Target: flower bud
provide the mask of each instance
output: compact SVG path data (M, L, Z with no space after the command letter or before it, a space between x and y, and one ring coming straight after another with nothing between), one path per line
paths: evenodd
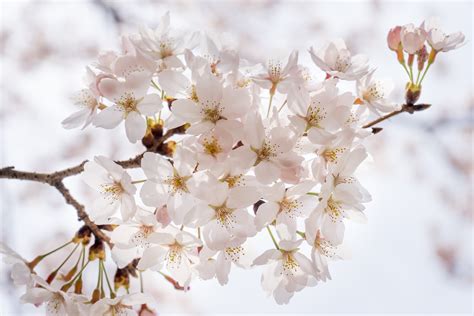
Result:
M421 86L419 86L415 84L409 82L406 86L406 93L405 98L406 102L408 105L412 105L416 103L418 100L421 94Z
M157 152L161 154L169 157L173 157L173 155L176 149L176 142L174 141L169 141L169 142L162 144L158 147Z
M404 51L410 54L414 54L422 48L425 42L426 36L425 32L420 28L416 27L412 24L408 24L403 26L401 30L401 41Z
M428 54L427 51L426 46L423 46L423 48L417 52L417 59L418 71L422 71L424 67L424 65L428 58Z
M120 287L123 287L128 290L130 282L129 278L129 274L126 267L122 269L118 268L114 276L114 288L116 292Z
M73 238L73 242L76 243L82 242L83 245L88 245L90 241L92 233L89 227L85 225L79 229Z
M399 47L401 44L401 39L400 35L401 31L401 26L396 26L390 30L387 36L387 41L389 49L394 51L398 51Z
M105 248L104 244L102 240L96 238L95 242L89 249L89 258L88 256L89 261L92 261L96 259L105 260Z

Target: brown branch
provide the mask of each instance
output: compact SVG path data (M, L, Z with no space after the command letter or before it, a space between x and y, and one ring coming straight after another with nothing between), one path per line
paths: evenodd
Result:
M399 114L406 112L412 114L415 112L422 111L430 107L432 105L428 104L415 104L417 105L409 104L403 104L400 110L394 111L383 116L363 126L363 128L369 128L379 123Z

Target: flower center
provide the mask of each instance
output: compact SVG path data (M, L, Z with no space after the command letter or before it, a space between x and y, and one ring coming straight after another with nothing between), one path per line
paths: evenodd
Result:
M257 165L261 162L263 161L267 161L271 158L277 156L276 151L276 147L277 149L278 145L274 145L265 141L263 145L260 149L256 149L252 148L252 149L257 155L257 159L255 165Z
M238 262L240 258L244 253L244 251L243 247L239 246L235 247L229 247L225 248L225 259L230 260L234 262Z
M190 177L190 176L185 177L181 177L176 171L175 173L172 177L168 177L168 178L164 180L164 183L168 185L170 188L170 193L174 195L174 194L179 193L189 193L189 191L187 187L186 182Z
M214 136L212 136L212 137L204 139L203 148L204 146L204 152L211 156L216 157L216 155L222 152L222 148L219 143L216 137Z
M268 63L268 72L270 81L274 84L277 84L281 79L281 74L282 66L280 61L276 61L270 60Z
M122 194L125 190L120 182L114 181L116 182L114 182L110 184L102 184L101 187L103 196L104 195L109 199L113 201L119 199Z
M279 213L285 213L291 218L293 218L299 215L301 215L300 214L299 210L302 205L302 203L296 200L288 199L289 198L284 198L279 204L280 206Z
M234 209L232 209L223 204L223 205L216 207L214 207L216 219L221 226L227 228L232 227L236 222L235 216L233 214Z
M327 149L323 151L322 155L326 162L330 162L334 163L338 161L339 157L346 151L346 148L342 147L336 147L338 148Z
M376 83L371 84L365 91L362 96L365 101L369 102L379 100L383 98L384 96L384 92L380 83L376 81Z
M223 181L227 183L229 188L231 188L245 184L244 183L243 176L242 174L238 174L240 175L228 176L221 181Z
M213 106L208 106L208 104L206 104L206 106L201 112L203 115L205 121L209 121L213 123L215 123L224 117L221 116L221 110L218 104L213 104Z
M298 271L299 265L292 255L292 252L284 251L283 252L284 256L283 263L283 273L288 276L288 275L292 275L296 273Z
M134 93L129 93L127 92L116 102L120 109L127 115L131 112L137 111L137 108L138 102L135 98L133 94Z
M182 257L182 252L183 246L176 242L174 244L170 245L169 250L166 256L167 265L170 266L176 266L180 264Z
M327 112L322 110L318 101L318 105L314 106L309 106L308 111L306 118L307 124L311 127L316 127L321 128L320 124L327 116Z
M351 59L349 54L340 53L337 58L334 66L334 70L341 72L344 72L348 70L348 69L351 65Z
M58 293L54 293L52 297L48 302L46 307L48 316L49 315L59 315L63 313L64 304L65 302L63 297Z
M332 195L331 195L327 202L327 207L326 205L325 211L331 218L332 221L335 222L342 219L343 211L341 205L341 203L333 199Z

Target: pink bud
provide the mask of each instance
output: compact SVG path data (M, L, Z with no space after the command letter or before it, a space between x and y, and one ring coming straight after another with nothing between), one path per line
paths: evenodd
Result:
M426 37L425 32L420 28L416 27L412 24L408 24L403 26L401 30L400 36L404 51L410 54L414 54L418 51L423 48Z
M400 34L401 32L401 26L396 26L390 30L387 37L387 41L389 49L394 50L392 51L397 51L399 46L401 42Z

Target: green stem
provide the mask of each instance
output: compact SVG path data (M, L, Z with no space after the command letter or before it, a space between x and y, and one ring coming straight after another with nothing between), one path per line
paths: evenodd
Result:
M287 103L287 98L283 103L278 110L278 114L280 112Z
M305 194L315 196L319 196L319 193L313 192L308 192Z
M413 67L411 64L409 70L410 71L409 76L410 74L410 80L413 84Z
M144 293L144 287L143 280L142 271L139 271L140 287L140 292L143 293Z
M107 273L106 269L104 265L104 263L105 262L101 261L102 262L102 266L104 273L108 288L109 288L109 291L112 298L115 298L115 294L113 290L112 289Z
M432 63L428 63L428 64L420 80L420 81L416 84L420 86L422 82L423 81L426 74Z
M80 277L78 276L82 276L82 273L85 269L89 263L90 261L88 260L82 267L81 269L71 281L65 284L66 285L71 285Z
M277 250L279 250L280 249L272 232L269 226L266 226L268 232Z
M267 113L266 117L268 118L270 114L272 104L274 93L270 93L270 97L268 107Z
M402 65L408 76L410 80L411 82L412 80L410 74L405 64L405 63L400 64Z
M56 252L72 243L72 240L55 249L47 253L40 256L42 258L44 258Z
M146 179L142 180L137 180L130 182L133 184L137 184L146 182Z
M162 91L160 87L155 83L153 79L152 78L151 82L154 87L159 91L161 92Z
M305 238L306 237L304 232L298 231L295 232L303 238Z
M78 243L71 252L66 258L55 271L56 272L58 272L71 257L74 253L78 247L79 245ZM76 264L77 266L77 263Z

